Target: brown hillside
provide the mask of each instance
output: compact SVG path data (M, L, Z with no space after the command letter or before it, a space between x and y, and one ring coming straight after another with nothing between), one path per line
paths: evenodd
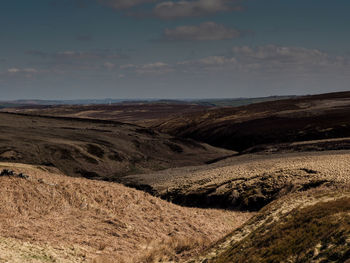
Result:
M161 134L150 129L143 128L139 126L110 121L76 119L72 118L38 117L4 113L0 113L0 161L6 161L42 165L47 165L56 167L69 176L80 176L92 179L100 179L112 181L121 181L123 176L130 174L159 170L171 167L202 164L210 160L233 153L189 140L183 140L167 135Z
M247 210L256 211L273 201L291 193L304 191L323 186L346 185L350 184L350 150L343 151L331 151L273 154L247 154L229 158L211 165L170 169L142 175L131 175L124 178L131 183L147 185L153 193L167 200L183 205L199 207L215 207L228 208L236 210Z
M292 99L274 101L252 104L247 106L212 109L196 113L185 114L179 117L171 118L154 126L160 131L201 141L217 146L238 151L243 151L253 147L250 151L260 151L258 145L289 143L299 141L318 140L322 139L348 137L350 136L350 92L340 92L327 94L299 97ZM336 149L342 148L342 146L336 145L332 147ZM345 147L349 148L348 142Z
M99 119L110 120L129 123L133 123L145 126L151 125L151 123L174 116L179 114L199 111L211 108L208 106L204 106L196 104L184 103L179 104L175 103L122 103L124 104L101 105L48 105L50 106L42 105L31 105L14 108L10 108L0 109L4 112L23 113L34 115L51 116L59 116L77 118Z
M263 209L253 218L242 227L236 230L216 244L198 259L189 261L193 263L224 263L229 262L238 263L253 262L270 263L289 262L293 263L304 262L349 262L350 254L350 195L347 187L337 188L322 188L291 195L274 202Z
M163 257L164 261L177 258L177 260L189 253L195 253L202 246L221 237L244 222L249 218L249 214L211 210L207 210L183 208L166 202L139 191L128 188L118 184L67 177L61 174L55 169L48 167L6 163L0 163L0 169L11 168L18 172L23 172L30 177L26 179L10 176L0 176L0 192L2 197L0 201L0 261L13 262L87 262L94 258L99 262L153 262L158 257Z

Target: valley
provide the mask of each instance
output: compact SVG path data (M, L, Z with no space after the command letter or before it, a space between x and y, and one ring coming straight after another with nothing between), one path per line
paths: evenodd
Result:
M14 176L7 172L0 176L1 195L0 262L119 262L123 263L144 262L292 262L344 262L349 256L349 230L350 140L348 114L350 103L350 93L332 93L233 107L212 107L208 108L184 107L179 111L173 105L160 115L146 115L142 109L155 105L133 105L133 117L126 119L107 106L102 116L91 114L91 106L79 106L79 115L75 112L78 106L60 106L74 109L72 113L62 114L55 105L49 112L45 107L32 112L13 111L0 113L0 169L13 171ZM161 112L166 108L163 104L157 110Z

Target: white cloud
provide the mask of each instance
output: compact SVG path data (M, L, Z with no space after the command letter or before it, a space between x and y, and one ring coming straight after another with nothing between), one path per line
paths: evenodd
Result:
M223 56L209 56L211 57L206 57L201 59L179 62L178 65L189 65L208 66L221 66L231 64L236 64L237 62L235 58L230 58Z
M110 70L116 67L116 65L110 62L106 62L102 65L107 69Z
M280 74L284 73L295 74L318 74L336 72L344 72L350 69L350 61L348 57L334 56L316 49L310 49L298 47L287 47L272 45L267 45L254 48L246 46L240 47L233 47L231 55L225 56L211 56L195 60L183 61L178 63L180 70L188 72L192 70L197 72L204 71L243 72L249 73Z
M268 70L273 71L281 71L285 70L294 71L315 72L323 70L339 69L347 64L348 59L344 57L334 56L325 52L315 49L310 49L299 47L294 47L269 45L253 48L245 46L241 47L235 47L232 49L233 55L239 62L241 66L249 67L260 68L266 71Z
M43 58L67 59L75 60L94 59L114 59L127 58L127 56L113 50L94 50L88 51L66 50L53 53L49 53L41 51L35 50L30 50L26 52L27 54Z
M242 35L238 29L228 28L223 25L218 24L214 22L205 22L197 26L180 26L173 29L165 29L163 34L163 38L167 40L193 40L197 41L216 40L224 40L236 38Z
M182 0L178 1L170 1L162 2L156 5L154 9L154 15L160 18L165 19L172 19L184 17L193 17L214 14L220 12L236 10L240 10L240 6L234 5L238 2L234 0L192 0L194 1L186 0Z
M16 68L9 68L7 71L7 72L12 74L19 73L37 73L40 72L36 69L32 68L22 68L24 69Z
M10 73L16 73L20 72L20 69L16 68L11 68L7 70L9 74Z
M169 73L175 70L173 68L171 65L161 62L154 62L156 63L142 64L143 65L128 64L120 66L120 68L126 70L140 74L146 74L159 75Z

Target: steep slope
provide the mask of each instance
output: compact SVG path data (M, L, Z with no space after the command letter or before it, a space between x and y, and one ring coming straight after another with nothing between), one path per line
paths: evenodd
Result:
M0 161L20 162L29 164L48 165L56 167L66 174L72 176L80 176L92 179L100 179L112 181L122 181L122 176L180 166L202 164L212 159L219 158L233 153L189 140L183 140L170 136L161 134L152 130L133 125L110 121L71 119L71 118L39 117L23 115L0 113Z
M0 163L0 169L11 169L15 170L15 175L6 175L0 176L0 242L0 261L23 262L89 262L92 258L99 262L153 262L158 258L168 262L170 259L179 260L189 254L194 253L207 244L227 234L230 230L239 226L249 218L250 214L215 210L207 210L183 208L153 197L148 194L113 183L88 180L81 178L66 177L56 169L51 167L24 165L26 164ZM20 171L28 176L16 176Z
M157 130L179 136L190 138L217 146L241 152L252 147L249 151L263 151L266 144L292 143L298 141L304 141L337 138L350 137L350 92L342 92L340 93L334 93L301 97L290 99L259 103L240 107L231 107L208 110L196 113L190 113L161 122L154 126ZM350 148L349 141L344 145L340 144L333 146L335 142L327 144L329 148ZM304 150L300 146L298 150ZM289 148L293 149L292 144Z
M266 207L241 228L235 231L209 249L202 257L189 262L210 262L214 263L235 262L259 262L264 263L293 262L349 262L350 256L350 199L349 186L340 188L323 188L290 195L275 202Z

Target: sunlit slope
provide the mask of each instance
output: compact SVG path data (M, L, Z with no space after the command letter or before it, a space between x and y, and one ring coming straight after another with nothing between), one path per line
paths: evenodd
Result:
M17 255L24 254L33 259L46 257L48 262L81 262L88 258L120 259L130 260L136 263L138 258L164 256L155 250L161 246L168 246L168 256L181 258L187 253L194 253L199 248L221 237L244 222L249 218L249 214L212 210L190 209L177 206L153 197L146 193L128 188L118 184L64 176L54 169L49 167L4 163L0 163L0 169L10 168L18 172L24 172L30 178L24 179L13 176L0 176L0 251L8 251L1 254L0 261L13 258ZM177 254L173 251L180 248L181 252ZM10 245L17 242L24 245ZM28 252L38 251L37 255Z

